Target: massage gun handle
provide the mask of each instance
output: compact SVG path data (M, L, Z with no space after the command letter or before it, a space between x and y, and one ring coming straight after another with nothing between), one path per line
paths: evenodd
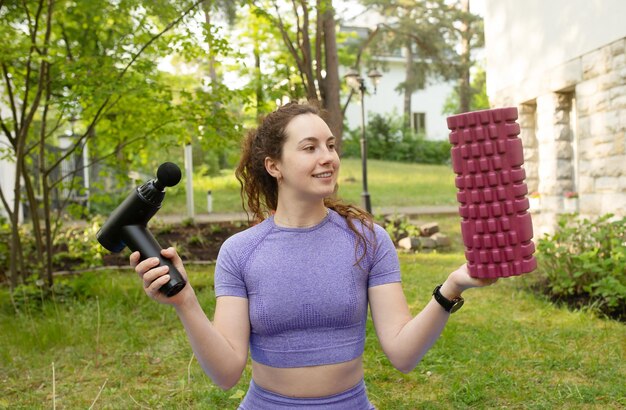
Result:
M140 251L140 262L151 257L158 257L160 261L159 266L168 266L169 270L170 280L158 290L170 297L174 295L184 288L186 282L178 270L174 266L171 260L161 255L161 247L149 230L144 225L127 225L122 228L122 239L131 251Z

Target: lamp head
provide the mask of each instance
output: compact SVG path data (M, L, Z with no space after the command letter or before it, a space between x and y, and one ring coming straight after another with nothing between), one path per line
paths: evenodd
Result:
M377 88L378 85L382 76L382 75L378 70L374 69L372 69L368 74L368 76L371 80L374 86L374 92L376 92Z
M360 80L359 82L360 77L359 73L353 68L351 68L344 76L345 79L347 84L354 90L359 90L360 88Z

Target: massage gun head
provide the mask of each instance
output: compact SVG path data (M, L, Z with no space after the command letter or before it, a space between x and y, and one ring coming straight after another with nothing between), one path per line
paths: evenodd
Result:
M167 162L159 166L157 173L157 178L149 181L135 189L130 194L112 213L96 235L96 237L103 247L112 252L119 252L124 249L126 245L121 238L121 228L128 225L141 225L146 226L148 222L156 213L160 209L162 201L165 195L164 188L176 185L181 180L181 170L175 163Z
M164 189L178 184L181 178L181 170L175 163L167 162L160 165L157 171L157 178L149 181L137 188L138 195L147 203L159 209L165 194Z
M175 164L170 162L165 162L159 166L154 184L157 189L162 190L166 187L170 187L174 186L180 182L181 178L181 171L179 167Z

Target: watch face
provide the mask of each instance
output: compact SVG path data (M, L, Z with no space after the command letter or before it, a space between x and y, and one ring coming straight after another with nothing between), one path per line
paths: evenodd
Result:
M463 305L464 303L464 299L459 299L455 301L454 302L454 303L451 309L450 308L450 313L453 313L460 309Z

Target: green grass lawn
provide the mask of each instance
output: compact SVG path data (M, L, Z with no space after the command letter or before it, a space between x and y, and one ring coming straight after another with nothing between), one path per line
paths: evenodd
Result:
M454 185L454 174L448 165L439 165L411 164L376 160L368 160L368 188L373 208L394 206L398 207L428 205L456 205L456 189ZM222 170L221 174L215 177L197 176L194 180L194 210L196 214L207 213L207 191L212 190L214 212L241 212L240 186L234 175L234 170ZM357 204L361 203L362 184L361 161L357 159L342 159L339 182L339 196L348 202ZM183 180L178 186L168 189L168 193L164 202L161 214L186 214L185 181Z
M441 338L414 371L405 375L394 370L382 353L370 323L365 353L366 381L371 401L380 409L512 408L517 409L616 409L626 407L626 363L626 326L582 311L571 312L526 292L528 277L506 279L487 289L471 290L466 293L466 306L452 317ZM213 386L194 359L182 328L171 308L154 303L143 294L138 277L129 271L103 271L69 279L84 297L64 302L50 302L39 308L32 304L15 314L6 289L0 290L0 408L88 408L95 402L94 408L190 408L235 409L246 389L250 376L248 368L241 382L230 391L224 392ZM428 301L433 287L464 260L462 253L401 254L405 292L413 312L417 313ZM212 266L189 265L190 276L209 318L213 313Z

